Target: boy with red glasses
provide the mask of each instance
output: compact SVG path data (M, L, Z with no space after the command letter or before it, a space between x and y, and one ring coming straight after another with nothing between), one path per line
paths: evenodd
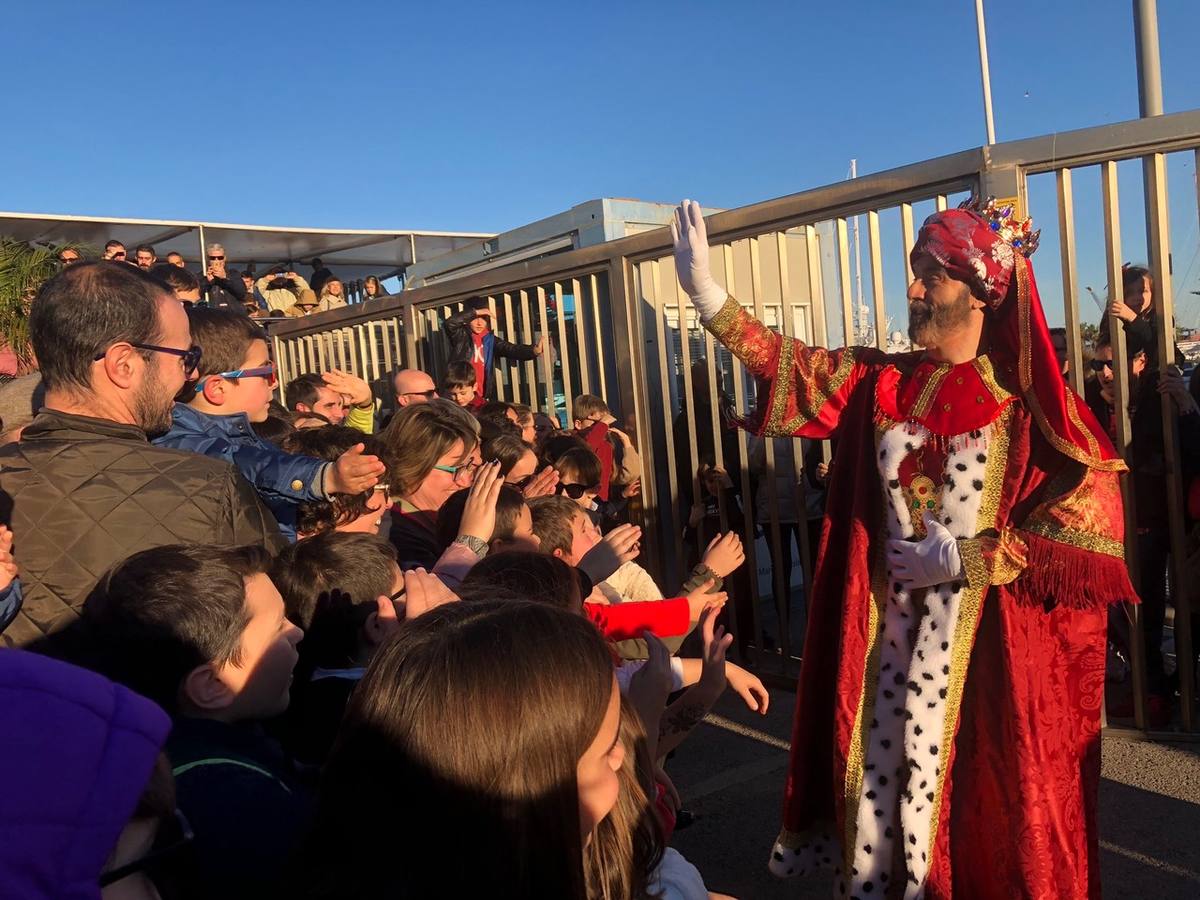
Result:
M333 462L287 453L257 436L251 424L266 420L277 379L264 332L253 320L233 311L198 307L187 310L193 339L205 348L193 382L186 384L175 405L171 430L153 442L159 445L191 451L233 462L274 514L284 535L294 542L297 503L327 499L334 493L360 493L373 487L385 470L378 457L363 454L363 445L354 446Z

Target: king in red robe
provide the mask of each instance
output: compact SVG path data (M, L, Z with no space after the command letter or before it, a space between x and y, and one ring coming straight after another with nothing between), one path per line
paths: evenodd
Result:
M710 330L759 379L759 408L745 423L757 434L838 440L810 603L780 837L769 864L776 875L800 875L825 865L837 872L835 896L905 898L1099 898L1097 814L1107 604L1135 599L1123 557L1123 517L1118 475L1124 468L1103 430L1061 377L1027 256L1038 236L994 204L937 213L924 223L911 254L910 335L927 350L897 355L859 346L829 352L768 331L736 301L706 285L707 246L699 211L686 201L673 225L680 278Z

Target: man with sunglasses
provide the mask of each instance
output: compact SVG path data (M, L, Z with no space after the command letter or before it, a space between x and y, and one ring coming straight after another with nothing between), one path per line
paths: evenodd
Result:
M0 643L23 645L69 626L100 577L115 563L140 550L171 543L282 546L283 539L272 515L230 463L152 445L148 438L171 428L174 399L200 363L201 349L194 345L185 311L167 287L134 267L99 261L70 265L44 285L30 308L30 334L46 390L43 410L23 432L20 442L0 448L0 490L7 501L0 515L20 538L15 554L26 598L22 609L0 638Z
M158 445L191 451L234 463L275 516L283 533L290 540L295 540L298 503L329 500L332 493L357 494L374 487L385 468L375 455L364 455L362 445L350 449L333 462L285 452L257 435L252 425L267 420L277 380L264 332L257 323L231 310L217 310L199 307L187 311L193 338L208 348L196 373L195 385L185 388L186 401L174 405L172 429L154 441Z
M245 285L238 273L228 273L225 248L220 243L211 243L207 249L207 266L201 286L209 307L217 309L228 309L249 315L244 303L247 293Z

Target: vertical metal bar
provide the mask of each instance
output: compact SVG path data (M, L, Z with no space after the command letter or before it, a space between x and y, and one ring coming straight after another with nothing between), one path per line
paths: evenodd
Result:
M763 479L767 487L767 498L770 545L773 551L772 562L772 582L777 621L779 629L780 671L786 671L786 662L790 655L788 601L790 590L790 572L782 572L782 539L775 467L774 437L763 437L765 468ZM748 239L751 273L751 297L756 317L761 321L766 322L761 275L761 264L758 237L752 237Z
M1135 49L1138 74L1139 104L1139 114L1142 118L1163 115L1162 90L1156 0L1134 0Z
M1181 720L1184 729L1191 732L1195 726L1195 708L1194 661L1191 626L1191 586L1188 580L1183 476L1178 427L1178 413L1172 399L1166 394L1159 399L1163 406L1163 430L1171 568L1171 595L1175 608L1174 632L1177 666L1180 678ZM1158 313L1156 337L1160 372L1175 364L1175 323L1170 256L1170 228L1165 154L1155 153L1143 160L1148 177L1147 218L1150 226L1149 261L1154 283L1153 304Z
M394 373L391 349L391 330L398 327L398 320L394 319L387 319L380 323L382 328L381 345L384 369L390 375Z
M1117 166L1116 161L1107 161L1101 164L1102 189L1104 213L1106 260L1109 286L1109 298L1119 296L1123 289ZM1113 356L1116 444L1119 454L1126 458L1131 439L1129 408L1129 367L1124 331L1119 322L1110 321L1111 345ZM1138 605L1125 604L1131 623L1130 647L1135 721L1137 728L1146 728L1146 673L1144 653L1143 623ZM1139 583L1137 559L1137 525L1134 494L1129 473L1120 476L1124 510L1126 557L1135 585Z
M325 345L322 335L314 335L313 338L316 349L316 372L322 372L327 370L325 352Z
M902 237L902 253L906 276L905 287L911 284L914 278L911 266L910 254L915 242L912 204L903 202L900 206Z
M822 270L820 261L821 251L820 235L815 225L807 225L804 230L806 247L809 262L810 284L811 289L811 273L815 270L818 274L817 286L821 293L814 299L810 298L809 308L812 322L812 332L807 335L812 343L813 334L826 334L826 317ZM821 341L816 341L819 346L828 346Z
M948 206L947 196L943 194L938 194L935 199L937 212L946 211Z
M540 326L540 340L544 341L544 348L540 358L542 371L545 381L547 406L553 418L558 419L558 410L555 395L555 386L552 363L552 348L550 339L545 288L539 284L536 289L536 300L538 307Z
M379 339L376 328L386 328L386 321L373 321L367 323L366 327L368 336L370 364L373 379L380 379L385 371L390 374L390 370L386 366L381 373L381 365Z
M989 66L983 0L975 0L977 32L979 51L987 143L991 145L996 143L993 115Z
M744 531L743 540L752 595L746 599L750 605L752 629L753 651L750 656L757 663L761 663L763 652L763 635L759 611L759 595L755 516L749 468L748 442L745 429L738 429L737 436L741 464L740 471L744 516ZM735 403L738 410L745 410L747 401L746 372L742 365L735 363L733 367ZM730 291L735 284L733 251L731 244L725 244L721 246L724 261L726 290Z
M203 224L198 224L198 236L200 249L199 266L200 277L202 284L207 272L207 246L205 229ZM207 300L207 293L205 293L205 300Z
M522 343L531 344L533 340L533 325L527 289L521 289L518 293L518 300L523 336L523 340L516 338L516 323L514 323L514 343ZM536 367L534 361L525 361L524 369L530 405L535 409L540 408L538 401L538 391ZM548 414L553 410L546 410Z
M857 345L857 339L853 326L854 318L853 301L851 292L847 224L845 218L839 218L836 223L838 248L840 293L843 325L844 329L843 346L848 347Z
M272 355L277 371L277 392L281 398L289 380L290 369L286 357L286 343L276 336L272 336L271 341L273 350Z
M700 463L693 386L689 320L691 312L689 299L681 288L676 277L670 277L678 315L684 395L681 406L686 415L690 468L686 474L693 486L693 503L699 502L702 492L698 472ZM704 553L703 532L697 532L698 558ZM666 420L663 434L670 435L673 444L674 431L672 422ZM664 408L669 408L669 393L663 396ZM682 529L678 529L677 534L682 536Z
M608 400L607 390L606 357L601 341L601 337L604 333L601 325L600 298L597 274L592 274L590 278L591 298L594 326L594 335L596 343L598 380L600 385L600 395ZM616 303L615 295L610 297L611 302Z
M313 337L310 335L303 336L303 352L301 362L301 374L306 374L313 370L314 354L315 354Z
M553 287L557 310L557 329L559 340L559 347L556 355L561 369L566 414L568 426L573 422L573 383L570 371L570 355L567 340L567 335L565 317L564 295L561 281L554 281ZM547 346L543 353L547 357L552 349L547 338Z
M655 324L657 359L660 381L660 404L664 425L653 430L665 435L671 433L670 419L672 411L670 402L672 376L669 365L665 302L660 261L656 259L640 264L638 275L642 302L650 304ZM673 440L665 439L664 444L667 459L668 509L664 509L660 499L658 506L659 520L669 522L670 542L663 547L663 554L672 560L668 583L673 584L679 582L682 566L677 563L675 550L681 543L681 531L679 503L678 464ZM647 291L646 267L650 267L649 291ZM675 282L674 269L669 277Z
M1061 263L1069 374L1068 375L1072 389L1082 397L1084 390L1084 380L1080 313L1078 297L1072 179L1071 169L1064 168L1057 171L1058 217L1060 240Z
M582 291L582 284L579 278L572 278L571 287L574 309L574 328L576 340L576 353L580 376L580 386L583 393L593 393L590 372L588 344L585 340L585 334L583 310L584 299ZM596 333L595 339L600 340L600 334Z
M878 212L872 209L868 214L868 230L876 340L876 347L881 350L886 350L887 344L886 332L887 328L883 270Z

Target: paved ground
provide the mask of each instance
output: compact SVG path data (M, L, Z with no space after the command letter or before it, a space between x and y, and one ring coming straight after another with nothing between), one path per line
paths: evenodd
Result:
M764 719L748 711L736 696L727 695L667 767L689 808L700 816L696 823L675 837L674 845L700 868L711 890L724 892L745 900L831 897L829 878L780 882L766 872L765 860L778 826L794 695L773 690L771 712ZM1192 900L1200 896L1200 744L1156 744L1111 738L1104 741L1100 816L1104 897L1109 898L1152 898Z

